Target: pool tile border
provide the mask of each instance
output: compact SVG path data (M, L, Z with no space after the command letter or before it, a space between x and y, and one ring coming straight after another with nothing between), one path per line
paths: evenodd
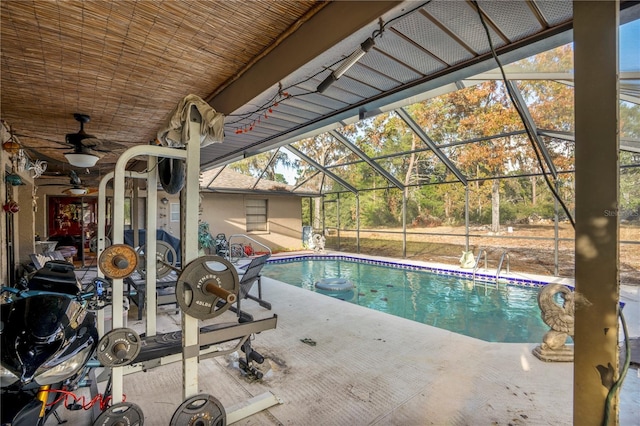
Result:
M439 268L431 266L410 264L399 261L393 262L363 257L356 257L347 255L325 254L302 254L268 259L266 263L284 263L299 260L343 260L381 266L428 272L440 275L456 276L467 279L473 279L473 272L469 272L446 268ZM503 275L500 280L504 280L506 285L522 287L536 288L543 287L551 282ZM495 275L476 273L476 279L486 283L495 284ZM565 283L564 285L575 292L575 286ZM620 308L624 308L625 302L619 301Z
M409 270L423 271L441 275L455 276L467 279L473 279L473 272L460 271L460 270L404 263L400 261L395 262L344 255L327 254L323 255L313 254L305 254L276 258L272 258L267 261L269 263L285 263L298 260L343 260L373 265L383 266ZM508 285L524 287L542 287L550 282L544 281L503 275L500 280ZM476 280L491 284L495 284L495 274L476 273ZM568 285L566 286L574 290L574 286Z

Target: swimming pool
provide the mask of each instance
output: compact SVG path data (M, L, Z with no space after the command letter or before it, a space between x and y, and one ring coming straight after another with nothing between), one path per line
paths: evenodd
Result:
M299 257L285 260L270 260L261 271L264 276L309 290L318 292L369 308L490 342L521 343L540 343L544 334L549 329L542 321L537 301L538 289L511 285L498 288L475 285L471 280L449 275L441 275L419 270L410 270L360 262L353 258L330 258L324 259ZM327 292L316 289L314 284L322 278L346 278L356 285L352 291Z

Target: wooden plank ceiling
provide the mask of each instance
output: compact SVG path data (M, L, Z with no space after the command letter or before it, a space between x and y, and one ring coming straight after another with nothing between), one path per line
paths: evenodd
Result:
M1 116L10 126L32 159L49 160L49 171L67 173L70 167L62 155L71 149L64 136L80 129L72 113L84 113L92 117L83 130L97 138L90 141L102 157L84 178L95 184L100 176L112 170L119 155L128 147L153 141L174 107L188 94L199 95L225 116L225 142L203 148L201 165L206 168L283 143L356 116L495 67L485 30L478 16L483 15L495 48L507 60L516 60L569 41L572 18L572 1L459 1L437 0L423 2L363 1L322 2L297 0L197 1L50 1L5 0L1 2ZM367 38L374 36L375 47L326 91L319 93L316 87Z

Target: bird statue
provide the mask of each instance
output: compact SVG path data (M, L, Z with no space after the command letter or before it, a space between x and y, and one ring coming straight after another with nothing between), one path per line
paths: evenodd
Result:
M541 315L542 319L551 329L544 335L542 344L534 349L534 353L537 357L546 361L570 361L573 357L573 349L566 346L566 341L569 336L573 338L574 333L575 311L575 296L573 291L566 286L561 284L548 284L538 293L538 304L541 310ZM560 294L560 300L556 295Z

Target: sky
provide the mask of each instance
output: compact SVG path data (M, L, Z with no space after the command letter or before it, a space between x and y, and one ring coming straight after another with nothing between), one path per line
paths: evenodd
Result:
M619 39L620 47L620 71L640 71L640 20L635 20L620 27Z

